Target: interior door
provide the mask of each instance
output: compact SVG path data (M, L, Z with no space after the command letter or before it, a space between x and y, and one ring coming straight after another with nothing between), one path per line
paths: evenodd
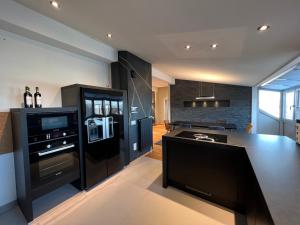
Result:
M295 107L298 96L296 96L296 92L293 90L289 90L291 91L285 91L283 95L284 96L283 101L283 135L286 136L291 137L289 138L295 139L296 129L295 115L295 111L296 107Z

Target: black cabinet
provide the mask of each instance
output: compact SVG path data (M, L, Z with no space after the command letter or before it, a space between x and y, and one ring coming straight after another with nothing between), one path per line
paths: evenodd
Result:
M146 132L145 130L140 131L139 121L149 118L152 118L152 69L151 64L136 56L126 51L118 51L118 61L111 64L112 87L116 89L126 90L128 95L128 102L129 134L130 160L131 161L151 150L152 146L152 126L148 127ZM140 133L144 134L142 141L141 138ZM146 142L143 140L151 140ZM142 144L147 142L147 145Z
M250 167L249 170L249 175L248 173L249 184L247 192L248 193L247 206L247 210L246 214L247 220L247 225L274 225L274 223L272 219L268 208L261 190L257 181L254 174L253 169L252 171Z
M274 225L267 205L249 160L244 148L240 147L217 143L190 140L180 138L163 136L163 185L165 188L170 185L188 192L210 201L226 207L242 214L247 219L247 225Z
M79 110L79 126L81 150L81 173L83 177L81 186L86 189L90 188L101 181L121 170L125 165L129 164L128 125L127 91L114 89L90 86L78 84L74 84L66 87L62 87L62 102L63 106L76 106Z
M33 221L33 209L32 205L34 200L66 184L70 183L74 184L80 181L80 153L78 131L78 110L74 107L64 107L62 108L27 108L11 109L13 134L14 158L16 184L17 200L20 208L28 222Z
M240 184L244 176L244 172L241 168L241 160L242 152L240 148L226 145L216 144L201 142L188 144L184 141L180 140L174 140L166 142L166 146L169 150L167 154L167 170L168 182L180 188L198 195L203 198L212 201L229 208L240 212L244 212L244 194Z

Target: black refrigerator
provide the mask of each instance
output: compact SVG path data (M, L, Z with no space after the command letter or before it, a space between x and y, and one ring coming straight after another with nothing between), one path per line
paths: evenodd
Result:
M128 138L128 127L127 96L126 91L104 88L76 84L62 88L62 106L77 106L80 113L80 142L81 152L80 156L81 164L81 180L80 187L84 189L88 189L117 172L123 169L124 166L129 163Z

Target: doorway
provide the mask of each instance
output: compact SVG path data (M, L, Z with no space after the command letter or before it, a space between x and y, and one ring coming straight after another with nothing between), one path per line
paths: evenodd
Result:
M287 136L293 139L295 139L296 127L295 114L297 109L299 109L296 106L296 99L299 99L299 90L289 90L283 92L283 130L282 132L284 136Z
M169 114L170 116L170 111L169 100L170 99L166 98L164 100L164 120L170 121Z

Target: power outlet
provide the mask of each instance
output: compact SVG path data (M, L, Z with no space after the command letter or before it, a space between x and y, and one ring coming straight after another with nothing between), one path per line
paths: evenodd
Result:
M133 151L137 151L137 143L133 143Z

